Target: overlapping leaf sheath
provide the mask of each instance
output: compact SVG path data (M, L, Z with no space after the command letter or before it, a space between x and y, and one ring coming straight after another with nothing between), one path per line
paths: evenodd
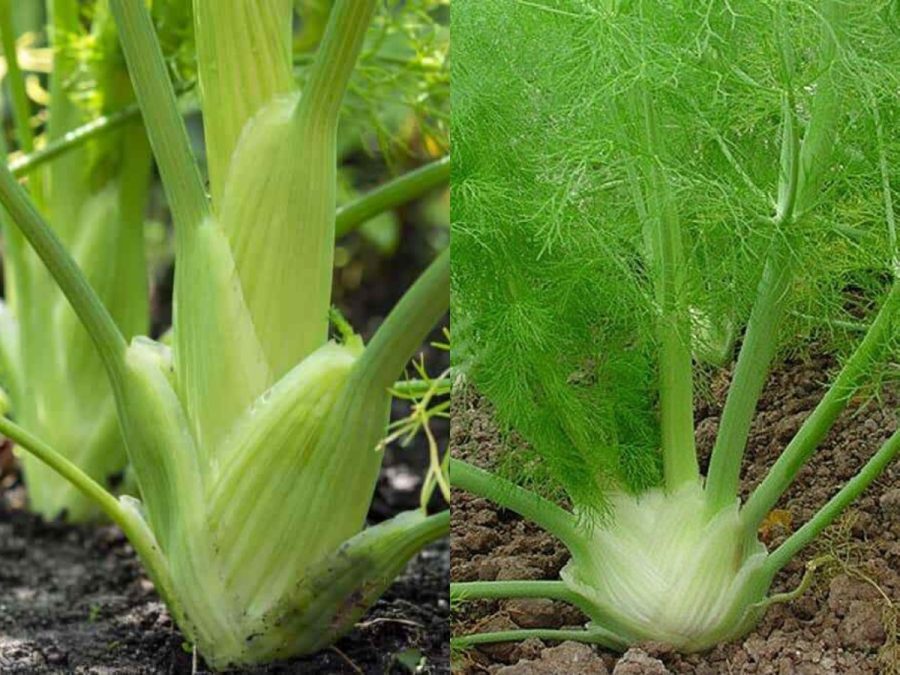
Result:
M449 514L405 513L368 530L363 528L382 456L375 449L385 433L392 384L449 304L449 252L441 253L392 310L367 346L347 328L340 343L327 339L335 213L335 144L341 101L377 2L373 0L337 1L310 77L301 94L293 84L245 91L246 65L241 59L200 60L204 102L216 102L209 111L206 142L214 158L212 203L200 178L148 8L139 0L109 0L176 226L176 270L172 348L142 337L128 340L69 252L7 169L0 167L0 199L90 335L111 384L128 456L141 496L116 499L45 442L4 418L0 427L97 502L128 536L183 632L213 667L256 663L317 650L347 632L417 550L448 532ZM289 63L290 2L195 0L199 51L223 48L240 25L247 27L246 41L233 45L250 64L269 69L273 53ZM217 116L219 104L235 99L235 117ZM273 40L273 50L258 48L265 39Z
M146 523L162 556L153 573L183 629L214 666L251 663L316 650L350 628L413 553L447 528L445 520L410 513L376 528L362 531L382 457L375 450L386 429L390 398L388 387L409 355L409 347L368 352L357 335L345 336L343 344L327 340L334 241L337 114L341 96L375 6L372 2L338 2L318 70L302 93L276 75L291 62L284 36L291 17L290 3L231 0L225 5L199 0L195 4L199 53L219 53L236 29L247 30L246 41L234 47L240 55L200 61L200 73L211 162L212 202L208 202L196 172L182 160L189 157L184 129L170 107L159 112L165 123L147 124L176 220L177 250L172 350L147 340L136 340L127 348L125 370L117 393L129 456L141 489ZM146 14L122 1L113 4L120 26L135 39L125 48L142 106L152 115L157 96L169 97ZM254 68L270 71L256 82L249 73ZM421 320L430 326L436 318L426 311Z

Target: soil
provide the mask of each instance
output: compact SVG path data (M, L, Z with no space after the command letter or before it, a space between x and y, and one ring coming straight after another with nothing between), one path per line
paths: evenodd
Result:
M77 527L59 522L45 522L9 503L22 500L21 488L6 492L0 514L0 673L121 673L130 675L192 673L192 656L124 537L115 527ZM442 542L422 552L352 633L340 640L335 648L310 657L237 673L409 673L401 662L418 661L414 652L420 652L430 673L446 672L449 655L447 580L449 560L447 543ZM208 673L201 659L196 673Z
M793 602L774 606L750 635L702 654L680 655L659 644L641 645L622 655L574 642L559 644L532 639L522 642L485 645L454 656L453 672L462 674L493 673L505 675L683 673L871 674L900 672L900 463L895 462L827 532L777 577L773 590L786 591L798 586L806 560L826 556L809 591ZM452 497L451 580L555 579L568 558L567 550L553 537L515 515L480 498L456 490ZM770 517L761 536L771 548L812 515L871 456L896 427L900 400L894 393L880 400L855 400ZM834 364L825 356L786 362L769 378L752 431L743 474L743 496L756 485L824 392L824 383ZM531 600L472 601L453 609L450 628L454 635L515 628L581 627L586 618L577 610L557 601ZM461 387L454 390L451 451L456 456L490 469L502 452L522 440L502 437L493 423L489 405L475 393ZM713 443L729 379L726 373L714 380L707 400L697 403L697 441L705 464Z

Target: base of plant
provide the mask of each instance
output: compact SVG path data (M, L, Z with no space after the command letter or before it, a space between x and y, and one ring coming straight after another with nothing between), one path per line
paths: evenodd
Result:
M452 648L464 650L482 644L518 641L533 638L550 641L573 641L598 645L620 652L649 640L637 640L625 637L591 621L582 629L525 629L478 633L452 638ZM451 601L455 603L476 599L507 599L527 597L539 597L567 602L589 613L589 600L568 589L564 581L540 581L465 582L451 584ZM827 557L810 561L798 586L791 591L771 595L747 608L747 616L754 618L742 627L741 633L731 638L737 638L753 629L758 621L770 606L795 600L806 592L812 584L814 573Z
M837 517L900 452L900 430L885 443L855 476L807 523L770 554L756 537L755 519L749 521L738 500L717 512L711 508L709 497L699 483L687 483L673 493L654 488L639 497L621 494L611 497L609 515L601 518L569 513L500 478L459 460L451 460L452 478L456 486L492 500L530 518L563 541L572 556L556 581L500 581L451 584L451 598L454 603L483 598L547 598L569 603L581 609L592 621L585 631L552 632L507 631L457 638L454 645L464 646L537 637L591 642L618 649L649 641L666 643L683 652L697 652L740 637L752 630L771 605L793 600L807 590L821 558L810 562L798 587L790 592L768 594L775 575L806 544Z
M237 651L224 653L220 644L197 645L201 654L215 655L210 665L218 669L255 665L260 663L313 654L332 644L353 629L359 619L384 592L415 554L428 544L447 535L449 528L449 510L429 517L420 511L407 511L377 526L366 529L310 569L293 594L269 612L246 623L240 639L229 641L237 647Z

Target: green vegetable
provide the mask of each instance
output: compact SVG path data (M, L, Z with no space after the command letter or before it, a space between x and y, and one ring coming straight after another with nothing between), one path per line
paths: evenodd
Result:
M698 651L749 632L770 605L794 596L769 594L776 575L882 473L900 449L897 431L821 510L772 552L758 540L757 530L858 390L889 386L900 334L900 271L895 214L900 33L886 3L753 1L660 3L643 0L599 2L458 0L454 5L453 311L456 363L492 403L501 422L523 434L542 472L525 477L542 492L566 494L572 510L460 460L451 460L451 483L523 515L560 538L572 554L558 581L471 582L451 585L453 598L551 597L575 604L591 618L584 631L525 630L456 637L459 646L530 637L589 640L618 649L646 640L667 642L684 651ZM747 500L740 500L740 471L751 423L769 370L783 352L814 343L834 350L844 360L824 397ZM694 400L714 363L728 363L736 336L741 345L707 473L703 476L694 437Z
M4 222L5 251L4 280L7 291L0 348L4 386L9 390L14 415L26 426L66 454L96 480L104 483L124 469L126 459L111 390L90 338L36 256L27 248L16 229ZM123 334L129 338L148 329L147 277L143 245L143 214L150 183L151 151L140 122L124 120L103 138L93 138L44 167L22 164L17 171L28 172L30 192L36 205L81 267ZM106 115L127 105L134 98L116 42L113 22L105 3L99 3L87 28L80 22L78 2L59 1L48 3L55 60L49 83L50 97L46 138L49 148L92 119ZM97 506L35 458L26 455L24 464L30 507L50 519L64 513L73 522L98 517ZM35 146L31 107L15 50L16 29L11 0L0 1L0 23L19 150L32 154ZM78 99L73 81L91 79L92 100ZM85 57L71 46L83 44Z
M81 271L7 170L0 170L0 200L46 267L91 336L112 388L130 462L142 496L116 499L38 437L4 419L0 430L74 484L125 531L182 631L214 668L257 663L321 650L346 632L423 546L448 533L449 513L406 512L376 527L363 529L382 458L376 450L385 433L394 381L449 305L449 251L441 253L390 313L367 346L351 331L340 343L327 339L335 229L336 143L341 102L376 7L375 0L337 1L302 94L291 77L290 35L293 18L291 1L221 3L216 0L194 0L194 13L199 75L210 171L210 200L193 157L149 13L142 0L109 0L131 76L176 224L176 270L172 348L142 337L127 341ZM428 189L425 181L404 182L374 209L362 205L356 212L370 215Z

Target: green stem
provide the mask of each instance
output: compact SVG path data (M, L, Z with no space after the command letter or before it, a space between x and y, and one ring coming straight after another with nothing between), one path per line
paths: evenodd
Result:
M786 307L786 297L793 274L780 243L775 243L776 250L767 260L728 393L709 467L706 486L709 506L714 513L732 504L737 497L741 466L751 424L778 344L775 338Z
M377 0L338 0L331 11L328 25L312 66L310 75L297 110L298 117L316 119L328 126L334 126L337 121L342 101L364 42L365 36L377 5Z
M522 629L482 633L452 638L451 645L456 648L464 649L475 645L526 640L530 638L557 641L574 641L592 644L597 644L615 650L621 650L627 646L626 642L617 636L605 630L593 626L583 630L577 629Z
M32 172L39 167L71 150L82 146L89 141L103 134L120 128L140 116L140 109L136 104L128 106L117 112L99 117L66 133L50 142L40 149L23 156L17 158L9 163L8 167L15 177L19 178Z
M767 597L755 606L764 609L776 604L783 604L792 602L803 595L812 585L815 573L819 566L830 559L832 556L822 556L806 563L804 573L799 584L793 589L789 591L774 594ZM768 575L770 578L774 576L775 570Z
M131 104L111 113L99 117L71 130L48 142L45 146L26 155L18 157L9 163L8 167L15 177L20 178L58 157L81 147L91 140L121 128L141 116L141 110L138 104ZM184 106L183 114L196 112L196 106ZM180 96L189 92L192 88L184 88L175 93Z
M450 250L445 249L405 294L378 329L358 362L357 370L370 384L383 391L391 387L398 375L435 325L446 312L449 306L450 264Z
M114 386L122 382L126 342L106 308L100 300L75 262L7 168L0 165L0 199L12 220L30 243L72 306L92 338Z
M742 516L748 536L755 533L766 515L791 484L799 471L819 445L866 376L884 344L894 333L900 308L900 281L896 281L886 300L863 340L845 364L830 388L773 466L763 481L753 492L742 511Z
M808 522L793 534L769 556L765 564L773 574L784 567L799 551L813 540L847 508L881 474L900 451L900 429L891 436L855 476Z
M366 221L383 212L407 203L448 181L450 174L450 157L446 156L386 183L337 210L335 227L336 237L340 237L348 233Z
M583 535L578 531L575 516L549 501L500 477L461 460L450 458L450 471L451 485L487 499L502 507L512 510L560 539L570 552L581 551L585 548Z
M193 230L210 215L209 204L197 164L192 152L188 135L176 101L174 89L168 76L162 52L155 33L151 17L145 3L132 0L111 0L110 5L119 31L120 39L154 153L177 227L179 240L186 241Z
M452 384L450 378L442 378L436 381L422 380L404 380L395 382L391 387L391 391L398 397L410 398L424 395L434 390L434 395L445 395L450 393Z
M12 440L19 446L42 461L81 491L86 496L96 502L110 518L117 522L126 520L123 509L116 498L64 456L39 439L17 425L5 417L0 417L0 433Z
M24 255L25 243L21 231L11 223L5 211L0 210L0 231L2 231L4 247L3 254L4 260L3 273L5 308L16 321L21 321L22 315L22 308L30 305L28 298L29 274ZM0 132L0 153L4 158L8 156L8 148L5 134ZM8 354L7 356L17 361L19 357ZM2 102L0 102L0 113L4 112ZM7 344L12 345L15 341L10 340ZM16 332L20 331L19 325Z
M883 198L886 224L888 231L888 239L892 258L891 262L895 276L900 277L900 246L898 246L898 230L894 211L891 182L891 172L886 151L883 125L878 105L870 92L874 120L879 153L879 168L881 175L881 183Z
M23 76L18 60L16 45L16 34L12 0L0 0L0 37L7 66L8 86L19 149L27 153L34 149L34 134L31 125L31 107L28 99ZM10 269L5 275L7 282L7 297L13 310L20 319L22 310L30 304L29 295L29 273L24 256L24 243L21 233L15 228L4 222L6 266ZM0 143L5 158L8 150L4 133ZM40 201L40 180L33 185ZM3 221L9 220L4 216Z
M786 310L789 291L794 275L787 244L776 240L768 257L728 395L711 460L707 483L710 506L715 512L729 505L737 498L741 465L751 423L777 347L778 328ZM778 29L781 34L781 62L786 91L783 102L780 171L775 228L791 226L813 205L819 193L822 177L826 172L836 130L837 114L837 97L831 72L836 46L831 28L823 29L819 58L822 68L808 126L801 142L799 137L791 79L794 56L783 25L784 17L778 14ZM832 20L840 18L834 2L827 0L822 4L826 18Z
M658 127L650 96L645 90L638 93L638 106L643 124L644 172L649 186L646 208L649 217L646 230L651 261L655 272L655 291L660 310L657 328L660 343L659 362L660 423L665 482L670 491L686 483L695 483L700 479L695 445L693 415L693 368L689 317L684 299L685 265L680 219L671 195L668 181L659 162L661 144Z
M780 167L778 187L778 196L775 219L776 223L781 226L791 223L793 219L794 210L797 200L800 160L800 143L794 110L794 102L792 94L788 93L784 97L782 104L782 133Z
M535 598L543 598L565 602L580 608L585 604L583 599L567 587L564 582L551 580L523 581L460 582L451 584L451 600L465 602L478 599Z

